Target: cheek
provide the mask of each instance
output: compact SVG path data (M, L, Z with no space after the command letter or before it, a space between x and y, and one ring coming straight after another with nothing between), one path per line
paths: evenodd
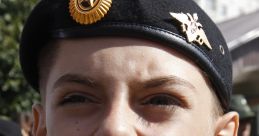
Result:
M47 134L50 136L89 136L93 134L96 129L100 124L103 114L102 116L102 111L97 108L95 108L94 113L92 112L90 113L88 112L89 108L84 108L84 106L83 106L76 108L72 106L64 107L58 106L54 103L58 103L53 99L57 98L54 96L48 96L46 102L46 124Z
M194 111L190 110L182 110L182 111L177 113L173 119L162 123L152 124L148 125L147 129L146 127L146 133L144 133L148 136L192 136L204 136L209 134L211 130L208 124L210 122L207 122L208 118L206 117L202 117L201 119L200 115L193 115Z
M48 110L47 111L47 117L46 122L47 126L46 127L48 135L53 136L57 135L58 136L89 136L93 134L96 129L100 125L98 124L100 121L101 115L95 115L90 117L82 115L75 113L64 113L64 111L59 110L61 111L50 109Z
M201 93L201 96L197 96L196 103L193 108L195 109L192 114L192 115L191 119L193 120L193 124L194 124L199 127L198 130L201 131L211 134L214 130L215 122L214 116L215 116L212 109L214 109L211 107L215 106L211 103L213 103L213 100L207 97L208 98L200 97L203 95Z

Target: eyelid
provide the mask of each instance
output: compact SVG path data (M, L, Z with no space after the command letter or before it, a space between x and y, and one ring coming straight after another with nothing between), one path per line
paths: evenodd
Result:
M147 103L156 98L160 98L161 101L163 98L163 100L167 100L168 103L168 100L172 100L172 101L176 98L173 98L173 97L166 94L153 94L155 95L151 95L145 98L143 103L141 104L149 104Z
M172 98L173 100L171 101L177 101L175 102L179 104L175 104L174 106L179 106L183 108L188 109L190 108L190 106L186 100L187 99L183 96L176 94L160 93L158 93L156 94L149 95L142 99L143 103L142 104L146 102L146 101L151 99L157 96L158 97L162 97L160 96L165 97ZM165 104L164 106L166 106Z
M93 103L100 104L100 100L96 97L88 93L78 92L72 92L74 93L70 93L64 96L59 104L62 105L69 104L69 103L73 104L74 103L78 103L76 102L65 102L65 100L67 100L72 99L73 95L75 98L76 96L83 97L84 97L84 99L89 101L89 103ZM80 103L82 102L77 102Z

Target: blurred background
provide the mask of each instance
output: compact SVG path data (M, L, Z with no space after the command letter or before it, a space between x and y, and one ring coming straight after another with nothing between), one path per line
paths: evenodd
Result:
M19 39L24 22L32 8L36 4L37 0L0 0L0 136L15 136L22 135L18 131L18 126L22 127L23 136L29 136L28 132L31 127L31 107L33 103L39 101L39 95L35 92L29 87L24 79L20 69L18 55Z
M238 111L241 116L241 125L244 124L244 127L239 135L246 136L259 136L259 0L195 0L209 15L214 20L221 30L226 39L232 56L233 64L233 92L235 95L232 100L232 110ZM30 128L32 124L31 111L31 104L39 102L40 98L38 94L31 89L27 84L22 75L19 64L18 51L19 39L23 25L29 13L37 2L39 0L0 0L0 120L7 121L11 121L22 128L23 136L29 135ZM1 121L0 122L0 136L1 134Z

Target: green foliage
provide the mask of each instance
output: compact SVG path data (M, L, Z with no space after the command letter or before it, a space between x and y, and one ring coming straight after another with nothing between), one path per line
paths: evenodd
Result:
M19 40L23 25L29 13L37 1L35 0L0 0L0 116L4 116L12 119L16 119L18 114L23 111L27 111L31 109L32 103L39 100L39 94L38 94L30 88L23 77L19 63L18 52L19 44Z

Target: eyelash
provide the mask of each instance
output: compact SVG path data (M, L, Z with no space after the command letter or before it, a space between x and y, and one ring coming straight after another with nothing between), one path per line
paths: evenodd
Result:
M85 104L92 103L98 103L96 99L95 101L93 97L92 99L93 96L89 96L84 94L73 94L65 96L61 102L60 101L60 105L74 104L78 104L87 103Z
M181 100L179 100L176 98L172 96L165 94L161 94L157 95L153 95L148 97L142 104L143 105L159 106L161 107L176 106L181 106L182 104L181 105Z

